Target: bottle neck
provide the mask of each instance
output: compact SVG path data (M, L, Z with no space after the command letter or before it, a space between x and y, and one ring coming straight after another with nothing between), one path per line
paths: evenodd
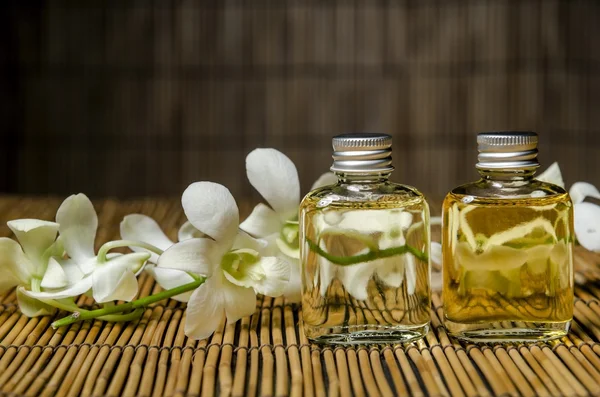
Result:
M490 181L507 183L511 182L520 183L528 183L533 180L536 172L537 167L533 168L523 169L492 169L478 168L478 171L482 178L482 179Z
M338 179L339 183L346 184L368 184L388 182L391 172L373 173L354 173L334 172Z

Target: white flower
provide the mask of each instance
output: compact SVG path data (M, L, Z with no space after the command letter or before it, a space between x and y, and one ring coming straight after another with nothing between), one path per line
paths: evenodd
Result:
M600 252L600 206L593 203L583 201L588 198L600 199L600 193L596 187L586 182L576 182L571 187L569 191L570 196L573 203L574 217L574 224L575 234L579 243L588 250L596 252ZM565 188L560 169L557 163L554 163L544 172L537 177L537 179L543 181L555 184Z
M17 239L19 243L9 238L0 238L0 266L3 270L3 274L0 280L0 295L18 286L17 297L21 312L29 317L51 314L54 310L52 307L31 298L21 291L33 288L39 289L43 281L50 256L61 251L60 243L55 242L58 230L58 224L46 221L33 219L12 220L7 223Z
M559 166L557 162L555 162L545 170L545 171L535 177L537 180L557 185L565 189L565 186Z
M256 293L272 296L281 295L289 280L290 272L288 263L275 257L266 257L261 255L266 245L265 241L256 240L246 234L239 231L239 213L234 199L225 187L211 182L197 182L188 187L182 197L182 204L186 215L193 226L209 237L203 238L191 238L173 245L160 256L155 271L169 272L175 269L208 277L206 281L192 293L189 299L186 313L185 334L196 339L203 339L211 335L225 317L228 323L234 322L245 316L252 315L255 311Z
M246 167L248 179L252 185L262 196L271 207L261 203L256 206L248 218L240 225L241 229L255 237L266 239L269 243L269 247L278 253L279 257L289 262L291 267L290 281L283 295L290 301L299 303L301 295L298 235L298 209L300 201L300 185L297 171L295 166L289 158L275 149L265 148L267 149L256 149L249 154L246 159ZM338 180L332 173L324 173L315 183L311 189L334 183Z
M131 214L124 217L120 225L120 234L123 239L142 242L150 244L163 251L167 250L175 243L167 237L155 220L145 215L139 214ZM195 281L186 271L149 266L146 269L153 277L162 288L166 289L170 289ZM207 237L199 231L187 220L178 231L178 239L180 242L193 238ZM171 298L183 302L187 302L194 291L189 291ZM148 262L158 263L159 256L153 252ZM140 252L147 252L144 248L133 246L129 246L133 251Z
M437 267L441 269L442 261L443 260L442 253L442 247L441 243L431 241L430 250L431 251L430 256L431 263L436 265Z
M71 195L65 200L57 211L56 220L58 225L59 239L68 258L61 253L49 258L47 270L41 283L42 291L21 291L32 297L38 299L61 299L76 296L86 292L92 289L92 295L96 302L101 303L117 300L131 301L137 294L138 288L136 273L142 270L144 264L150 255L146 253L118 254L109 254L106 261L97 257L94 252L94 244L98 223L97 215L91 202L84 194Z

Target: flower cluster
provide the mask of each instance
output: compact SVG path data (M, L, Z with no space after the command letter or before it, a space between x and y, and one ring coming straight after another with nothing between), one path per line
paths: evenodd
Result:
M97 318L115 321L131 320L142 314L144 306L159 300L171 298L187 303L185 334L196 339L203 339L211 335L224 319L231 323L256 312L256 294L274 297L283 296L294 303L300 300L300 281L297 210L300 200L300 186L296 168L289 158L274 149L256 149L247 156L246 163L248 179L270 206L258 204L247 219L240 224L238 207L229 190L223 186L212 182L197 182L190 185L182 195L182 205L188 221L179 229L178 242L171 241L152 218L139 214L127 215L120 224L121 240L106 242L96 253L94 249L98 218L91 201L83 194L73 195L63 202L56 215L56 222L28 219L15 220L8 223L18 242L9 238L0 238L0 261L7 274L0 282L0 294L17 287L17 299L22 312L29 317L52 314L58 309L71 312L69 316L55 322L53 326L61 326L86 319ZM165 291L137 300L138 288L137 275L145 269ZM88 293L102 308L86 311L75 304L75 296ZM320 178L314 187L334 182L333 174L329 173ZM134 252L126 254L109 252L118 247L129 247ZM126 302L115 306L114 301Z

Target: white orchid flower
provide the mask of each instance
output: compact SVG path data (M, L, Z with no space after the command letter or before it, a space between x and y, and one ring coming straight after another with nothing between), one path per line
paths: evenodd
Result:
M49 259L53 255L62 253L62 246L56 240L59 225L57 223L33 219L10 220L7 225L15 235L19 243L9 238L0 238L0 267L5 270L0 282L0 294L3 294L17 286L17 299L21 312L29 317L52 314L54 310L51 306L27 296L23 291L32 289L39 290L46 280L44 276L47 272Z
M247 177L252 185L268 203L270 207L261 203L256 206L248 218L239 227L254 237L266 239L269 243L269 247L281 258L289 262L291 270L290 281L283 295L291 302L299 302L301 298L301 282L299 258L298 227L298 209L300 202L300 185L297 170L292 161L282 153L274 149L254 149L246 158ZM315 183L311 189L335 183L337 179L333 173L324 173Z
M69 197L62 203L57 212L56 218L60 241L64 247L65 257L62 253L49 259L47 270L41 283L43 290L21 291L33 298L43 300L68 298L82 294L92 290L92 295L96 302L101 303L117 300L131 301L137 294L138 288L136 274L141 271L150 254L145 253L117 254L109 254L105 257L97 256L94 252L94 244L98 223L97 215L91 202L85 194L76 194Z
M120 233L122 238L126 240L138 241L150 244L163 251L168 249L176 243L168 238L155 220L148 216L140 214L131 214L124 217L120 225ZM190 283L194 280L186 271L180 270L149 266L146 269L153 277L162 288L167 289L171 289L185 284ZM207 237L195 228L189 221L186 221L179 230L178 235L178 241L184 241L193 238ZM194 291L190 291L171 298L183 302L187 302ZM159 256L155 253L151 253L149 262L158 263ZM140 252L147 252L143 247L129 246L133 251Z
M164 271L179 270L208 277L206 281L190 295L188 303L185 326L185 334L196 339L204 339L211 335L225 317L228 323L232 323L245 316L253 315L256 308L256 293L272 296L278 296L282 294L289 280L290 274L289 263L278 258L260 255L266 245L265 241L256 240L239 230L239 211L234 199L228 189L218 184L209 182L197 182L188 187L182 197L182 205L191 225L209 237L188 239L173 245L160 256L155 270Z
M535 180L536 179L540 181L554 184L559 186L565 189L565 186L559 166L557 162L555 162L550 166L543 172L536 176Z
M573 203L574 217L574 227L577 240L583 247L590 251L600 252L600 206L591 202L583 201L587 198L600 199L600 192L596 187L589 183L585 182L576 182L571 187L569 191L570 196ZM540 180L558 185L564 188L565 187L560 169L557 163L554 163L545 171L536 178Z
M580 244L588 250L596 252L600 252L600 206L591 202L583 201L588 197L596 199L600 199L600 193L596 187L588 183L582 182L578 182L573 184L570 190L570 194L574 205L574 227L577 240Z

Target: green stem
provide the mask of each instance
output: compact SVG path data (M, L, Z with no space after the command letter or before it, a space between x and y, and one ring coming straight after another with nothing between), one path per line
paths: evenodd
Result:
M153 245L138 241L130 240L119 240L115 241L111 241L106 243L99 249L97 257L99 263L105 263L107 259L106 257L109 251L116 248L125 247L137 247L145 249L158 255L162 255L163 251Z
M142 316L144 312L144 308L138 308L129 313L123 314L119 314L107 315L98 317L98 319L105 321L114 322L125 322L135 320Z
M80 315L83 313L89 313L90 311L81 308L74 304L70 304L56 300L50 299L41 299L42 302L57 309L73 313L76 312ZM143 313L143 309L141 308L133 311L133 312L125 314L111 314L103 316L97 317L101 320L113 322L117 322L130 321L139 318Z
M319 246L309 239L305 238L311 250L333 263L338 265L347 266L372 261L378 259L390 257L403 254L409 252L419 260L426 263L428 262L428 258L426 254L413 247L406 245L380 250L372 250L367 253L359 255L346 257L330 255Z
M194 278L193 282L174 288L130 302L118 305L106 307L100 309L89 311L82 310L74 312L71 315L58 320L52 323L53 328L64 326L80 321L97 318L106 319L106 316L117 313L125 313L124 316L130 315L129 311L136 311L156 302L196 289L206 281L205 277L198 276L188 273Z

